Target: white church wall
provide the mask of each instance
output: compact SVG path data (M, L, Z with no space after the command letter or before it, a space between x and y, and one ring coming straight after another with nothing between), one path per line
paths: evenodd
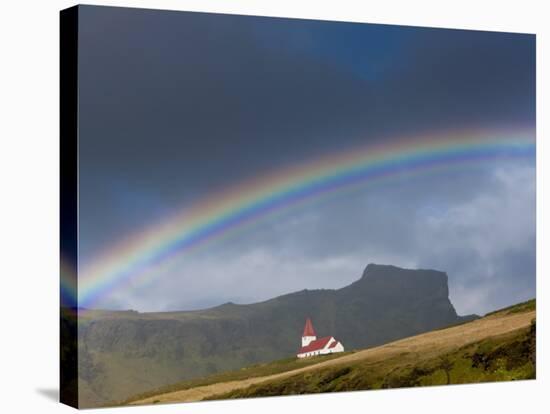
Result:
M303 337L302 338L302 346L306 346L314 340L317 338L314 336L305 336Z
M339 342L338 341L337 345L332 348L332 352L344 352L344 348L342 344Z

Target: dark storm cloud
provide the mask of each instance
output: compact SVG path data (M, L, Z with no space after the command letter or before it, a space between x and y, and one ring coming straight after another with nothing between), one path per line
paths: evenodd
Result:
M449 130L535 126L535 37L529 35L206 14L108 8L87 6L80 8L80 251L84 262L130 233L160 221L183 205L246 178L321 155L379 139ZM367 260L384 260L403 265L435 267L458 275L456 288L465 298L488 272L486 263L502 270L503 291L491 291L486 283L476 300L462 302L464 311L477 310L487 297L493 305L520 297L511 292L515 274L520 274L523 292L533 292L533 241L528 238L515 250L503 245L487 259L475 245L458 245L447 231L443 242L433 238L440 228L421 228L457 206L466 205L480 194L493 194L495 200L509 198L495 186L496 165L468 174L405 179L369 189L368 198L361 192L301 212L293 211L277 222L267 222L243 239L235 238L216 253L232 278L215 271L217 260L199 262L166 273L165 282L113 299L111 306L148 308L156 292L165 298L160 307L198 307L217 303L229 295L238 296L231 287L235 279L249 287L234 301L266 298L299 287L337 287L356 278ZM221 289L210 297L200 296L205 287L195 280L195 299L166 296L163 292L179 277L187 282L198 273L211 284L215 279ZM526 194L526 216L533 216L532 193ZM426 239L442 246L441 254L432 254ZM478 233L474 225L468 227L468 238ZM254 277L254 268L264 277Z
M535 46L532 36L524 35L467 31L448 31L440 33L432 28L419 31L413 45L403 53L403 58L416 62L410 65L396 66L394 75L387 85L393 92L384 96L388 102L381 107L392 108L401 125L413 126L421 119L431 128L444 128L461 129L465 126L482 126L512 123L530 125L534 122L535 86L533 79L535 68Z
M493 125L504 123L530 124L534 122L535 110L535 44L533 35L457 30L447 30L398 26L353 24L345 23L309 22L297 24L292 20L265 25L273 32L268 38L271 43L276 43L286 32L298 37L298 42L289 42L285 49L338 60L338 65L355 77L362 79L368 94L368 107L364 109L363 120L373 134L387 135L410 130L427 130ZM308 39L300 42L300 36Z

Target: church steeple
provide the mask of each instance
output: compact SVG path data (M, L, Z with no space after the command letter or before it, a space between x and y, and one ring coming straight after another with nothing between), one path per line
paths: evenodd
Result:
M302 347L306 346L311 342L315 340L316 340L316 334L313 327L312 323L309 317L306 320L306 321L302 337Z

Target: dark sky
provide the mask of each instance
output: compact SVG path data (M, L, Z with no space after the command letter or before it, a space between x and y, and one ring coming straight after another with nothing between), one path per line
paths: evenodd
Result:
M79 71L80 261L90 264L126 236L153 225L192 202L248 178L370 142L439 131L478 129L535 128L535 35L227 15L80 6ZM358 278L368 262L440 269L449 272L452 300L460 313L482 312L535 296L535 160L493 161L467 169L448 171L435 176L409 177L356 191L302 208L261 223L255 230L215 245L160 273L154 284L125 290L105 299L103 307L152 310L200 308L229 301L247 303L304 288L340 287Z

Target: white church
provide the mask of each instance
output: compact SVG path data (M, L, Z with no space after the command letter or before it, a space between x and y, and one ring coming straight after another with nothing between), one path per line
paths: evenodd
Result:
M302 337L302 346L298 352L296 357L300 358L335 353L345 351L342 343L331 336L328 336L317 339L312 323L309 317L307 317Z

